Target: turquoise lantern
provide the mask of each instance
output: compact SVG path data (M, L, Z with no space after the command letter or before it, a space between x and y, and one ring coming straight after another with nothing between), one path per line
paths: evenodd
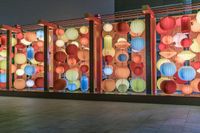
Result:
M194 68L190 66L185 66L181 67L178 71L178 75L180 79L186 81L190 81L194 79L196 75L196 72Z
M5 83L6 81L6 73L1 73L0 76L0 83Z
M160 67L160 71L163 76L173 76L176 72L176 68L175 64L171 62L166 62L168 63L163 63Z
M34 58L34 51L33 47L28 47L27 50L27 59L29 59L30 60Z
M138 51L138 52L144 49L145 45L145 43L144 39L140 37L135 37L137 38L132 38L131 41L131 48L134 50Z
M26 65L24 69L26 75L31 76L36 73L36 70L34 66L32 65Z
M88 77L85 75L82 76L80 82L81 80L81 91L83 92L87 92L89 87L88 82Z

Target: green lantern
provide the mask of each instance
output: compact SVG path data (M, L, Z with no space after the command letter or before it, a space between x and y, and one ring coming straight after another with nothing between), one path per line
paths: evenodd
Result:
M139 78L135 79L132 79L130 82L132 90L136 92L143 92L146 88L146 83L143 79Z

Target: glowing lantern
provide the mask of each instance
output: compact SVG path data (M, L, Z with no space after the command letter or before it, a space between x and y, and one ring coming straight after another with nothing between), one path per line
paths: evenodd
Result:
M26 65L24 69L26 75L27 75L31 76L36 73L36 68L32 65Z
M84 45L88 46L89 42L89 39L86 37L82 37L80 38L80 42L83 46Z
M195 69L198 70L200 67L200 61L194 61L196 62L191 62L191 66Z
M38 77L35 79L35 83L36 87L41 88L45 87L44 86L44 78L42 77Z
M177 56L185 60L190 60L192 59L197 55L192 52L188 50L186 50L181 52L177 55Z
M192 81L191 82L191 87L192 87L194 92L200 92L200 85L199 87L200 82L200 78L197 78Z
M106 32L110 32L114 29L113 28L112 24L109 23L105 23L103 26L103 30Z
M163 30L160 26L160 24L159 22L156 26L156 30L159 34L164 35L168 33L168 31L167 30Z
M174 50L170 48L169 48L167 49L166 49L158 53L163 57L166 58L171 58L177 54L178 53Z
M196 17L197 23L199 23L200 25L200 11L198 11Z
M128 54L126 51L117 51L115 57L116 57L116 61L119 62L127 62L128 60L129 55Z
M34 58L35 56L35 60L39 62L43 62L44 60L44 53L40 51L38 52L36 52Z
M16 64L22 64L26 63L26 56L25 55L21 53L17 53L16 55L15 53L14 60Z
M34 48L32 47L28 47L27 50L27 54L26 52L27 58L28 59L30 60L34 58Z
M109 49L105 49L105 47L102 52L103 56L110 55L113 57L114 57L115 53L115 49L113 48Z
M133 79L130 81L131 87L131 89L135 92L143 92L146 88L146 83L143 79L137 78L138 79Z
M126 41L120 41L116 43L115 42L115 46L120 49L125 49L129 47L130 45L131 44Z
M2 50L1 52L0 50L0 56L5 57L6 57L7 53L6 50Z
M137 20L133 20L130 25L130 28L133 33L139 34L143 33L143 32L145 29L145 24L143 20L135 19Z
M166 63L163 63L160 67L160 71L163 76L173 76L176 72L176 67L174 63L170 62Z
M65 44L66 43L62 40L57 40L56 42L56 46L59 47L63 47Z
M157 86L160 91L161 89L161 83L166 80L171 80L167 77L162 77L158 79L157 82Z
M23 73L25 73L23 69L17 69L16 71L16 75L21 76L25 74Z
M176 33L173 37L173 42L175 42L175 47L183 47L181 45L181 41L186 38L187 38L187 35L183 33Z
M89 50L85 49L81 50L79 50L78 53L78 58L83 61L84 60L85 61L89 60Z
M20 33L17 33L16 37L18 37L16 38L20 40L23 39L24 36L22 32L18 32Z
M65 72L63 71L65 71L63 66L57 66L55 71L57 72L55 73L61 74Z
M54 59L59 62L64 62L67 58L67 56L65 52L61 51L57 51L54 55Z
M62 79L58 79L56 80L55 80L53 88L56 90L61 90L65 89L66 85L66 80Z
M17 44L17 40L14 38L12 38L11 42L12 46L15 46Z
M106 35L104 38L104 47L105 49L109 49L112 48L112 37L110 35Z
M178 75L180 79L186 81L190 81L194 79L196 75L196 72L194 68L190 66L182 66L178 71Z
M183 94L187 94L186 95L192 94L193 90L193 88L189 85L184 85L181 89Z
M0 73L0 83L5 83L6 81L6 74L4 73Z
M65 34L63 33L65 33L63 29L56 29L56 34L57 36L61 36Z
M26 86L29 87L33 87L35 84L33 80L31 79L30 79L26 81Z
M117 32L122 35L124 35L128 34L128 33L130 30L129 26L127 22L119 22L117 25Z
M86 26L81 26L79 30L81 34L87 34L89 31L88 27Z
M143 72L143 68L140 66L136 66L133 71L133 73L137 76L141 75Z
M193 42L191 46L190 47L191 51L196 52L194 53L199 53L200 51L200 45L197 40L198 39L193 39Z
M115 72L116 79L117 78L124 78L124 79L129 77L130 73L130 71L128 67L116 67Z
M68 81L68 84L75 84L76 86L75 90L79 89L81 85L80 81L78 80L74 80L76 81ZM68 87L68 89L69 89L69 88Z
M70 69L66 71L66 75L65 73L67 79L71 81L77 80L79 76L79 74L76 70Z
M113 67L109 65L108 65L104 67L103 71L105 75L111 75L113 72Z
M106 92L111 92L115 90L115 80L111 79L105 79L107 80L103 80L102 85L102 89Z
M83 92L87 92L89 87L89 83L88 78L86 75L82 75L84 76L81 76L80 83L81 81L81 87L80 85L81 88L82 93Z
M170 30L174 29L176 25L176 21L174 17L167 16L167 17L162 18L160 21L160 27L164 30Z
M188 16L185 15L181 17L181 29L182 33L189 33L191 29L191 18Z
M1 40L0 41L2 45L6 45L7 41L7 37L4 35L2 35L1 37L0 35L1 39L0 37Z
M77 87L75 83L68 83L67 86L68 90L70 91L74 91L78 88Z
M70 40L76 40L77 39L79 35L77 29L75 28L71 28L67 29L65 33L67 38Z
M161 41L165 44L171 44L173 41L173 37L169 35L166 35L162 37Z
M14 88L18 90L22 90L26 87L26 83L24 79L15 79L14 84Z
M2 70L6 70L7 67L6 60L1 60L0 63L0 69Z
M44 40L44 31L42 30L38 30L37 32L36 30L36 35L39 40Z
M80 68L81 72L84 73L88 72L89 68L88 65L81 65Z
M181 45L185 48L189 48L192 44L193 43L191 39L187 38L186 38L181 41Z
M66 53L69 55L77 55L78 49L78 47L76 45L70 44L68 45L67 45L66 49Z
M172 80L165 80L161 83L160 87L161 85L161 89L164 93L168 94L172 94L176 92L176 87L177 89L176 83Z
M141 63L142 59L141 55L137 54L135 54L132 56L132 60L136 63Z
M145 46L145 42L143 38L139 37L131 39L131 48L138 51L138 52L142 50L142 48L143 50Z
M125 93L128 89L129 88L129 84L128 80L124 79L118 79L116 82L116 86L117 90L121 93Z
M166 49L167 47L168 46L163 43L160 43L158 47L160 51L162 51Z
M26 41L31 42L38 40L37 39L36 33L34 32L28 32L24 34L24 37Z

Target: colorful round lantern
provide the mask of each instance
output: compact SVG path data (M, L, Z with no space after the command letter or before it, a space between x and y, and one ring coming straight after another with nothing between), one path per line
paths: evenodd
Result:
M186 38L181 41L181 45L185 48L189 48L192 44L193 43L191 39L187 38Z
M24 79L15 79L14 84L14 88L18 90L22 90L26 87L26 83Z
M187 35L183 33L176 33L173 37L173 42L175 42L175 47L183 47L181 45L181 41L186 38L187 38Z
M63 47L65 44L66 43L62 40L57 40L56 42L56 46L59 47Z
M57 51L54 55L54 59L59 62L65 62L65 61L67 58L67 56L65 52L61 51Z
M131 48L139 52L140 51L143 49L144 49L145 45L145 42L143 38L139 37L131 39Z
M196 15L197 24L198 22L200 25L200 11L198 11Z
M136 66L133 71L133 73L137 76L141 75L143 72L143 68L140 66Z
M161 40L164 44L168 44L168 45L172 43L173 41L173 37L169 35L164 35L166 36L163 36Z
M66 80L62 79L59 79L55 80L54 84L54 88L53 86L54 90L61 90L65 89L65 88L67 84L66 85Z
M66 53L69 55L77 55L78 51L78 47L76 45L70 44L68 45L67 45L66 49Z
M34 48L32 47L28 47L27 50L27 59L31 60L32 59L34 58Z
M190 66L182 66L178 71L178 75L180 79L186 81L190 81L194 79L196 75L196 72L194 68Z
M111 79L105 79L107 80L103 80L102 85L102 89L106 92L111 92L115 90L115 83L116 85L115 80Z
M80 43L83 45L88 46L89 44L89 39L86 37L81 37L80 39Z
M200 61L196 61L194 62L195 61L191 62L191 66L196 70L198 70L200 67Z
M176 92L176 87L177 89L176 83L172 80L165 80L161 83L160 87L161 85L161 89L164 93L168 94L172 94Z
M68 83L67 86L68 90L70 91L74 91L78 88L77 87L75 83Z
M192 94L193 90L193 88L189 85L184 85L181 89L182 93L187 95Z
M128 33L130 30L129 26L127 22L119 22L117 25L117 32L122 35L124 35L128 34Z
M171 60L164 58L162 58L158 60L156 65L158 70L160 70L161 65L164 63L169 63L170 61Z
M28 32L24 34L24 37L26 41L31 42L36 41L37 40L37 36L35 32Z
M81 84L80 88L81 86L81 91L85 93L86 92L88 91L89 85L88 77L86 75L82 75L80 80Z
M69 39L68 39L66 34L65 34L61 36L58 36L58 39L63 40L65 43L69 41Z
M38 52L36 52L34 58L35 56L35 60L39 62L43 62L44 60L44 53L40 51Z
M199 32L200 30L200 23L197 23L197 21L195 19L191 21L191 31L194 32Z
M65 74L67 79L71 81L74 81L78 79L79 75L78 71L72 69L68 69L70 70L67 70Z
M104 47L105 49L109 49L112 48L112 36L108 35L104 36Z
M160 91L161 89L161 83L166 80L171 80L167 77L162 77L158 79L157 82L157 86Z
M63 33L65 33L63 29L56 29L56 34L57 36L61 36L65 34Z
M168 63L163 63L160 67L160 71L163 76L173 76L176 72L176 68L175 64L171 62L166 62Z
M39 30L37 31L36 32L36 37L40 40L44 40L44 31L43 30Z
M26 75L31 76L36 73L36 69L35 66L31 65L26 65L24 69Z
M103 71L105 75L112 75L113 71L113 67L110 65L108 65L104 67Z
M168 30L164 30L160 27L160 23L159 22L156 26L156 30L159 34L164 35L168 33Z
M128 67L116 67L115 72L115 74L116 78L120 78L125 79L129 77L130 73L130 71Z
M26 86L29 87L33 87L35 84L33 80L31 79L30 79L26 81Z
M44 78L42 77L38 77L35 79L35 83L36 87L41 88L45 87L44 86Z
M1 60L0 63L0 69L2 70L6 70L7 68L6 60Z
M57 66L55 70L56 72L56 73L60 74L64 73L65 70L63 66Z
M192 52L188 50L186 50L181 52L177 55L177 56L182 59L185 60L190 60L192 59L197 55Z
M133 62L137 63L141 63L142 61L142 59L141 55L138 54L134 54L132 57Z
M129 84L128 80L124 79L118 79L116 82L116 86L117 90L121 93L123 93L127 92L127 91L129 88Z
M143 92L146 88L146 83L143 79L139 78L135 79L132 79L130 82L131 85L131 89L135 92Z
M199 53L200 51L200 45L197 40L198 39L193 39L193 42L191 46L190 47L191 51L196 52L194 53Z
M22 64L26 63L27 60L25 55L21 53L17 53L16 55L15 53L14 60L16 64Z
M87 34L89 31L88 27L86 26L81 26L79 30L81 34Z
M134 33L139 34L143 33L143 32L145 29L145 24L143 20L137 19L135 20L133 20L130 25L130 30Z
M67 29L65 33L67 38L70 40L76 40L78 38L79 34L76 28L70 28L68 29Z
M23 69L17 69L16 71L16 75L19 76L23 76L24 74L25 73Z
M89 66L85 64L83 65L81 65L80 68L81 72L84 73L88 72L89 68Z
M160 21L160 27L164 30L170 30L174 29L176 25L176 21L174 17L167 16L167 17L162 18Z
M103 26L103 30L106 32L110 32L114 29L113 28L112 24L109 23L105 23Z
M17 68L14 64L11 64L11 73L15 73L15 72Z
M7 78L6 73L0 73L0 83L5 83L6 81L6 76Z
M115 49L113 48L109 49L105 49L105 47L102 52L103 56L110 55L113 57L114 57L115 53Z
M78 53L78 58L83 61L85 61L89 60L89 50L85 49L81 50L79 50Z

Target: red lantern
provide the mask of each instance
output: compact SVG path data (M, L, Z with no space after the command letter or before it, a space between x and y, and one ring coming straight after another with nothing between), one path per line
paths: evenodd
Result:
M138 54L134 54L132 57L133 62L137 63L141 63L142 59L141 55Z
M174 17L167 16L167 17L162 18L160 21L160 27L164 30L170 30L174 29L176 25L176 21Z
M59 51L54 54L54 59L59 62L66 62L64 61L68 58L67 57L66 53L62 51Z
M43 62L44 60L44 53L42 52L36 52L34 58L35 56L35 60L39 62Z
M188 38L184 38L186 39L181 40L181 45L185 48L189 48L190 46L191 44L192 46L192 40Z
M128 33L130 30L129 26L127 22L119 22L117 25L117 32L122 35L124 35L128 34Z
M105 56L105 60L107 63L111 63L113 59L114 58L110 55L107 55Z
M64 34L64 30L62 29L56 29L56 35L61 36Z
M164 43L160 43L158 47L160 51L165 50L167 47Z
M18 32L20 33L17 33L16 37L18 37L16 38L20 40L24 38L24 36L22 32Z
M136 76L138 76L142 74L143 72L143 71L142 67L138 66L136 67L135 68L133 72Z
M35 83L36 87L41 88L45 87L44 86L44 78L42 77L38 77L35 79Z
M57 66L55 72L56 70L56 73L60 74L64 73L65 70L63 66Z
M82 73L86 73L89 69L88 65L82 65L80 68L80 69Z
M191 30L191 18L188 16L182 16L181 19L181 29L182 33L189 33Z
M78 47L76 45L70 44L68 45L67 45L66 49L66 53L69 55L77 55L78 51Z
M140 67L143 68L144 67L143 63L139 63L131 62L130 65L131 71L132 69L133 73L136 67Z
M69 66L65 63L58 65L61 66L65 69L63 70L66 71L69 69Z
M56 90L61 90L65 89L66 85L66 80L62 79L57 79L54 83L54 87L52 87Z
M156 31L160 34L164 35L168 33L168 31L167 30L163 30L160 26L160 24L159 22L156 26Z
M198 70L200 67L200 61L194 61L196 62L191 62L191 66L195 69Z
M161 84L160 86L163 92L167 94L174 94L172 93L176 92L176 87L177 89L176 83L172 80L164 80Z
M6 45L7 41L7 37L4 35L2 35L1 38L1 43L2 45Z

